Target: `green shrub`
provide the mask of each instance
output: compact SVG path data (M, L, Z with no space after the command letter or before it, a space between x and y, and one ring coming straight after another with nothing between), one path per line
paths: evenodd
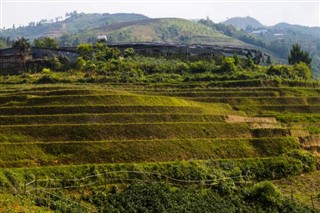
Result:
M209 61L195 61L197 62L192 62L189 64L190 70L193 73L197 73L212 72L214 69L214 63L213 63Z
M232 73L236 72L237 68L236 67L234 58L231 58L225 57L222 62L220 69L221 72L224 73Z
M54 77L50 75L45 75L41 77L34 83L41 84L57 83L58 82L58 81L59 80Z
M51 69L49 68L43 68L42 70L42 74L50 74L51 73Z
M82 58L84 57L78 57L76 63L76 68L80 70L83 70L86 64L86 61Z
M252 190L249 196L250 199L257 201L263 206L267 207L274 206L279 206L282 198L281 193L272 182L268 181L263 181L253 186Z

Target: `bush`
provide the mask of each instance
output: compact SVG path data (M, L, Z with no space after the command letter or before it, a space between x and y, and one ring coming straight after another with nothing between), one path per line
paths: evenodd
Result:
M308 80L312 79L312 76L310 68L304 63L302 62L290 66L280 65L272 65L268 68L267 73L268 75L272 76L276 76L280 77L284 79L291 79L296 80L300 79L304 80Z
M250 199L258 201L261 205L266 207L273 206L279 206L279 202L281 201L282 197L280 192L279 189L277 189L273 183L269 181L264 181L254 185L254 186L250 194Z
M50 74L51 72L50 68L43 68L42 70L42 74Z
M235 59L233 58L227 58L227 57L223 59L220 70L223 73L232 73L236 72Z
M190 68L190 71L193 73L199 73L208 72L212 72L214 69L215 68L214 63L207 61L195 61L197 62L193 62L189 64Z
M59 82L58 81L57 79L49 75L45 75L41 77L34 83L40 84L55 83Z
M312 75L311 70L309 66L303 62L300 62L295 64L292 67L293 70L292 71L294 76L296 76L296 78L307 80L308 80L312 79Z
M173 69L174 73L181 74L183 74L189 72L190 67L188 66L189 65L183 62L179 62L175 64Z
M83 70L86 64L86 62L83 57L78 57L76 63L76 68L80 70Z

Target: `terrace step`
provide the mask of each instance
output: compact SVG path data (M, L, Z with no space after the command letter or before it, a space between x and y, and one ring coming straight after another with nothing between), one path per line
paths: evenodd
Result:
M92 113L166 113L164 112L171 113L202 113L205 111L201 107L191 106L153 106L135 105L137 106L131 105L116 105L112 106L100 105L69 105L67 106L59 105L57 106L38 106L16 107L0 107L0 115L37 115L60 114L69 114Z
M76 124L52 125L28 125L6 126L2 126L0 129L0 141L5 142L21 142L48 141L66 141L75 140L79 141L94 140L108 140L115 139L119 140L132 139L151 139L190 138L188 139L205 137L214 138L219 138L242 137L247 138L251 137L251 131L246 123L232 123L234 124L220 122L202 123L188 122L190 123L183 122L185 123L150 123L128 124Z
M43 96L45 97L37 96L18 96L0 97L0 104L4 105L13 106L34 106L57 105L78 105L76 104L96 105L100 104L107 105L123 105L121 104L129 105L149 105L166 106L164 105L172 106L189 105L193 103L185 100L169 97L150 96L136 95L110 94L108 95L72 95L50 96Z
M154 95L172 96L179 97L192 97L196 98L201 97L277 97L279 96L279 92L273 91L211 91L209 90L197 91L191 90L193 91L183 91L165 92L161 91L153 92ZM135 93L142 94L150 94L150 92L143 92L135 91Z
M246 104L255 105L280 105L278 104L285 105L291 105L293 104L298 105L319 104L320 102L320 97L256 97L252 98L248 97L231 97L227 98L215 97L198 97L194 98L192 97L188 97L188 100L204 102L215 103L228 103L234 105L242 105Z
M12 116L0 116L0 125L19 125L46 124L68 124L101 123L146 123L169 122L213 122L224 121L224 115L199 114L181 113L140 113L136 114L130 113L102 113L100 114L71 114L49 115L34 115Z
M258 106L259 109L265 111L283 112L296 113L320 113L320 105L295 105L292 104L288 105L262 105Z
M181 160L210 159L221 159L244 158L266 157L277 156L286 153L299 147L299 143L296 138L260 138L246 139L242 138L222 139L212 139L208 138L204 139L145 140L125 141L87 141L81 142L77 141L59 142L16 143L0 143L0 166L4 167L7 164L12 164L25 161L32 165L44 166L45 165L63 165L76 164L99 163L119 163L142 162L161 162Z

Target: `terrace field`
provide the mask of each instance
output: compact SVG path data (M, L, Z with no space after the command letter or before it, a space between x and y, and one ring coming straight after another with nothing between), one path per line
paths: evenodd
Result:
M176 202L174 196L183 196L191 192L205 200L201 205L208 205L210 210L218 207L208 201L212 198L226 200L220 202L226 212L241 208L246 212L287 210L294 207L295 212L312 212L320 208L319 192L317 188L306 196L302 196L303 189L320 180L317 173L320 139L320 88L319 84L297 82L296 85L271 85L267 82L257 85L251 85L247 82L231 81L218 85L214 82L199 84L102 84L2 85L0 91L0 189L3 193L0 207L0 211L18 211L44 212L50 209L59 212L118 212L130 211L130 206L119 207L119 198L135 192L144 194L149 187ZM269 200L270 208L261 204L256 191L245 191L251 188L257 189L270 186L265 181L272 181L284 194L274 200ZM297 181L293 198L288 190L290 183ZM166 204L166 208L179 212L177 205ZM195 200L182 201L197 206ZM164 184L165 191L161 191L158 184ZM111 201L105 197L113 195L115 200ZM273 207L281 199L279 206ZM232 200L239 196L239 201Z

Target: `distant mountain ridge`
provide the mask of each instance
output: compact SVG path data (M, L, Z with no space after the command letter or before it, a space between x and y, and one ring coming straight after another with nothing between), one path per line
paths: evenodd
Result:
M282 22L277 24L273 26L264 26L254 19L250 17L241 18L237 17L226 20L223 24L228 24L238 29L242 29L242 32L249 34L252 39L247 40L254 40L258 46L262 46L270 50L270 49L282 59L286 60L290 49L293 44L297 43L301 45L302 49L307 50L312 58L312 68L313 74L316 78L320 78L320 27L312 27L304 26Z

